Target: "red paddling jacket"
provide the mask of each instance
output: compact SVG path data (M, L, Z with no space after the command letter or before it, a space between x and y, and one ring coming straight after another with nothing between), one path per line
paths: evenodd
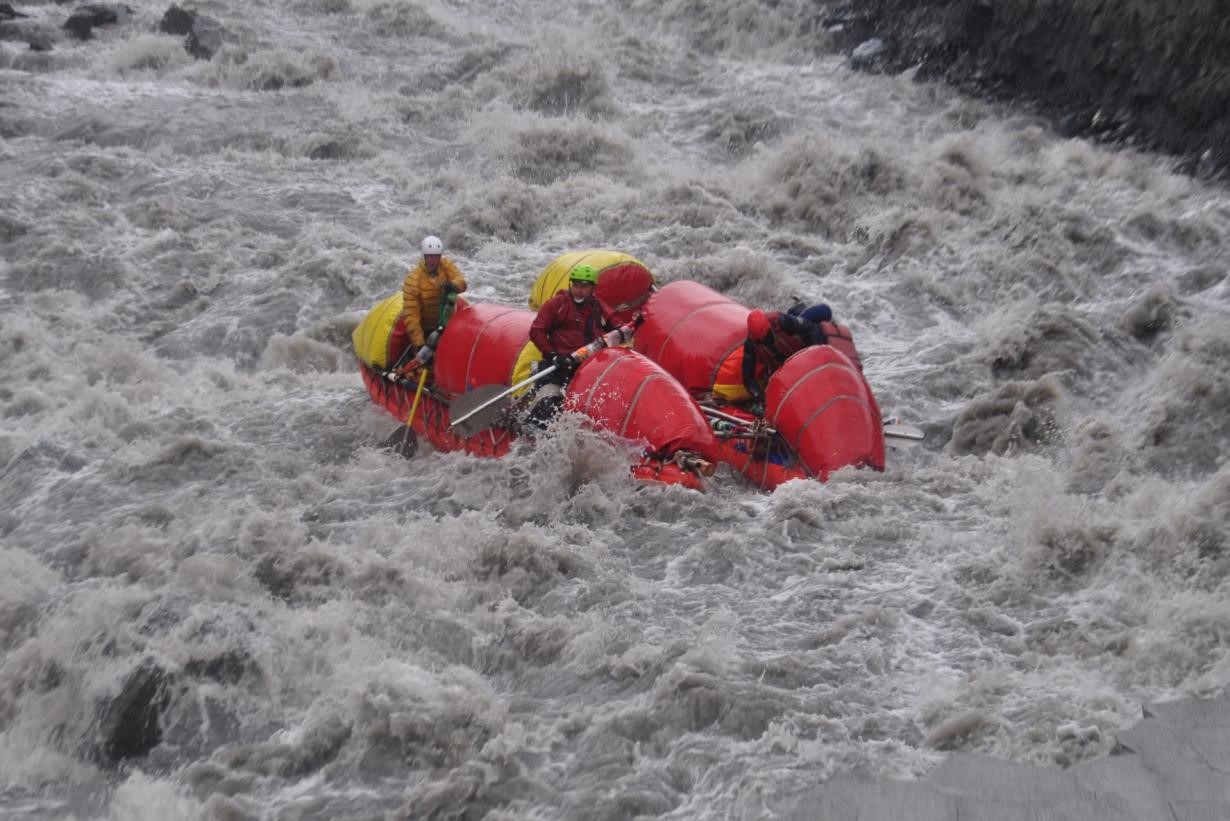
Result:
M610 309L593 296L578 304L572 298L567 289L559 291L540 307L530 329L530 339L546 357L552 354L567 355L588 344L606 331L615 327Z

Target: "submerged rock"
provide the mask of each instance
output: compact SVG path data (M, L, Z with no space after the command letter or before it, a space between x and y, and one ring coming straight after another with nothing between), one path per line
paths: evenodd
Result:
M1062 391L1057 381L1049 375L1035 382L1012 382L1001 385L992 394L976 398L968 403L955 420L948 450L955 455L981 455L989 453L1008 455L1033 451L1057 438L1061 432L1056 406L1062 397Z
M161 742L163 736L161 713L167 707L170 697L169 677L163 670L148 663L130 674L117 697L99 707L99 735L97 753L105 763L116 764L127 759L144 756Z
M222 45L228 34L219 21L190 9L183 9L175 4L168 8L159 24L159 30L168 34L185 36L185 49L196 59L210 60Z
M43 24L18 11L14 10L10 4L0 2L0 40L26 42L33 51L46 51L51 49L51 45L54 34L48 31Z
M80 40L90 40L94 27L124 22L132 13L131 8L126 5L118 4L87 4L76 9L62 27Z

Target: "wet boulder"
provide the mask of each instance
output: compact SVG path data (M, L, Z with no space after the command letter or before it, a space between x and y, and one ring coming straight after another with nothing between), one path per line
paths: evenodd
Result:
M43 24L16 10L9 3L0 3L0 40L22 42L26 42L33 51L45 51L50 50L53 36Z
M42 29L36 29L28 34L26 41L32 51L42 52L52 50L52 36Z
M79 7L73 12L62 27L78 39L87 40L91 38L93 28L108 25L125 22L132 15L132 9L126 5L120 4L88 4Z
M992 393L972 399L958 415L954 423L952 437L946 449L954 455L1011 455L1035 451L1060 438L1059 406L1063 393L1056 379L1048 375L1035 382L1011 382L998 386Z
M159 24L159 30L165 33L185 37L185 49L196 59L210 60L221 47L228 34L220 22L193 9L185 9L173 4L168 8Z
M98 707L98 734L96 752L99 759L106 764L115 765L125 760L144 756L160 743L163 737L162 716L170 701L171 684L169 675L159 667L147 663L130 673L116 696Z

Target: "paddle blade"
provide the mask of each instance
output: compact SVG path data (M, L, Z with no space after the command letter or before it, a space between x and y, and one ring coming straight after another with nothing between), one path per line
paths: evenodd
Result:
M508 387L496 384L490 384L477 387L453 399L449 406L450 418L454 420L450 425L450 430L461 436L470 436L485 430L497 422L513 401Z
M926 436L921 429L910 425L896 424L885 424L883 431L887 445L899 449L912 447L922 442Z
M417 434L409 425L404 425L393 432L384 443L384 447L392 449L404 458L409 459L413 457L417 451Z

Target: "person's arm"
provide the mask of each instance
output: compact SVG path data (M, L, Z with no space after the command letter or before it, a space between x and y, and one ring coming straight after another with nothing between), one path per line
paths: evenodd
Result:
M411 344L416 350L425 344L425 338L422 329L422 305L418 280L418 269L414 268L407 276L403 285L403 306L402 313L404 329L410 339Z
M756 365L755 344L749 339L744 341L742 363L742 378L744 387L756 402L763 404L764 400L764 393L755 377Z
M530 339L544 356L544 358L556 353L551 345L549 335L556 322L555 313L558 298L553 297L541 306L530 328Z
M466 291L467 287L467 283L459 268L455 263L448 259L442 259L441 262L446 281L452 284L454 293L462 293Z
M797 337L802 340L805 346L825 344L826 338L820 326L808 320L788 314L782 314L779 319L782 330Z

